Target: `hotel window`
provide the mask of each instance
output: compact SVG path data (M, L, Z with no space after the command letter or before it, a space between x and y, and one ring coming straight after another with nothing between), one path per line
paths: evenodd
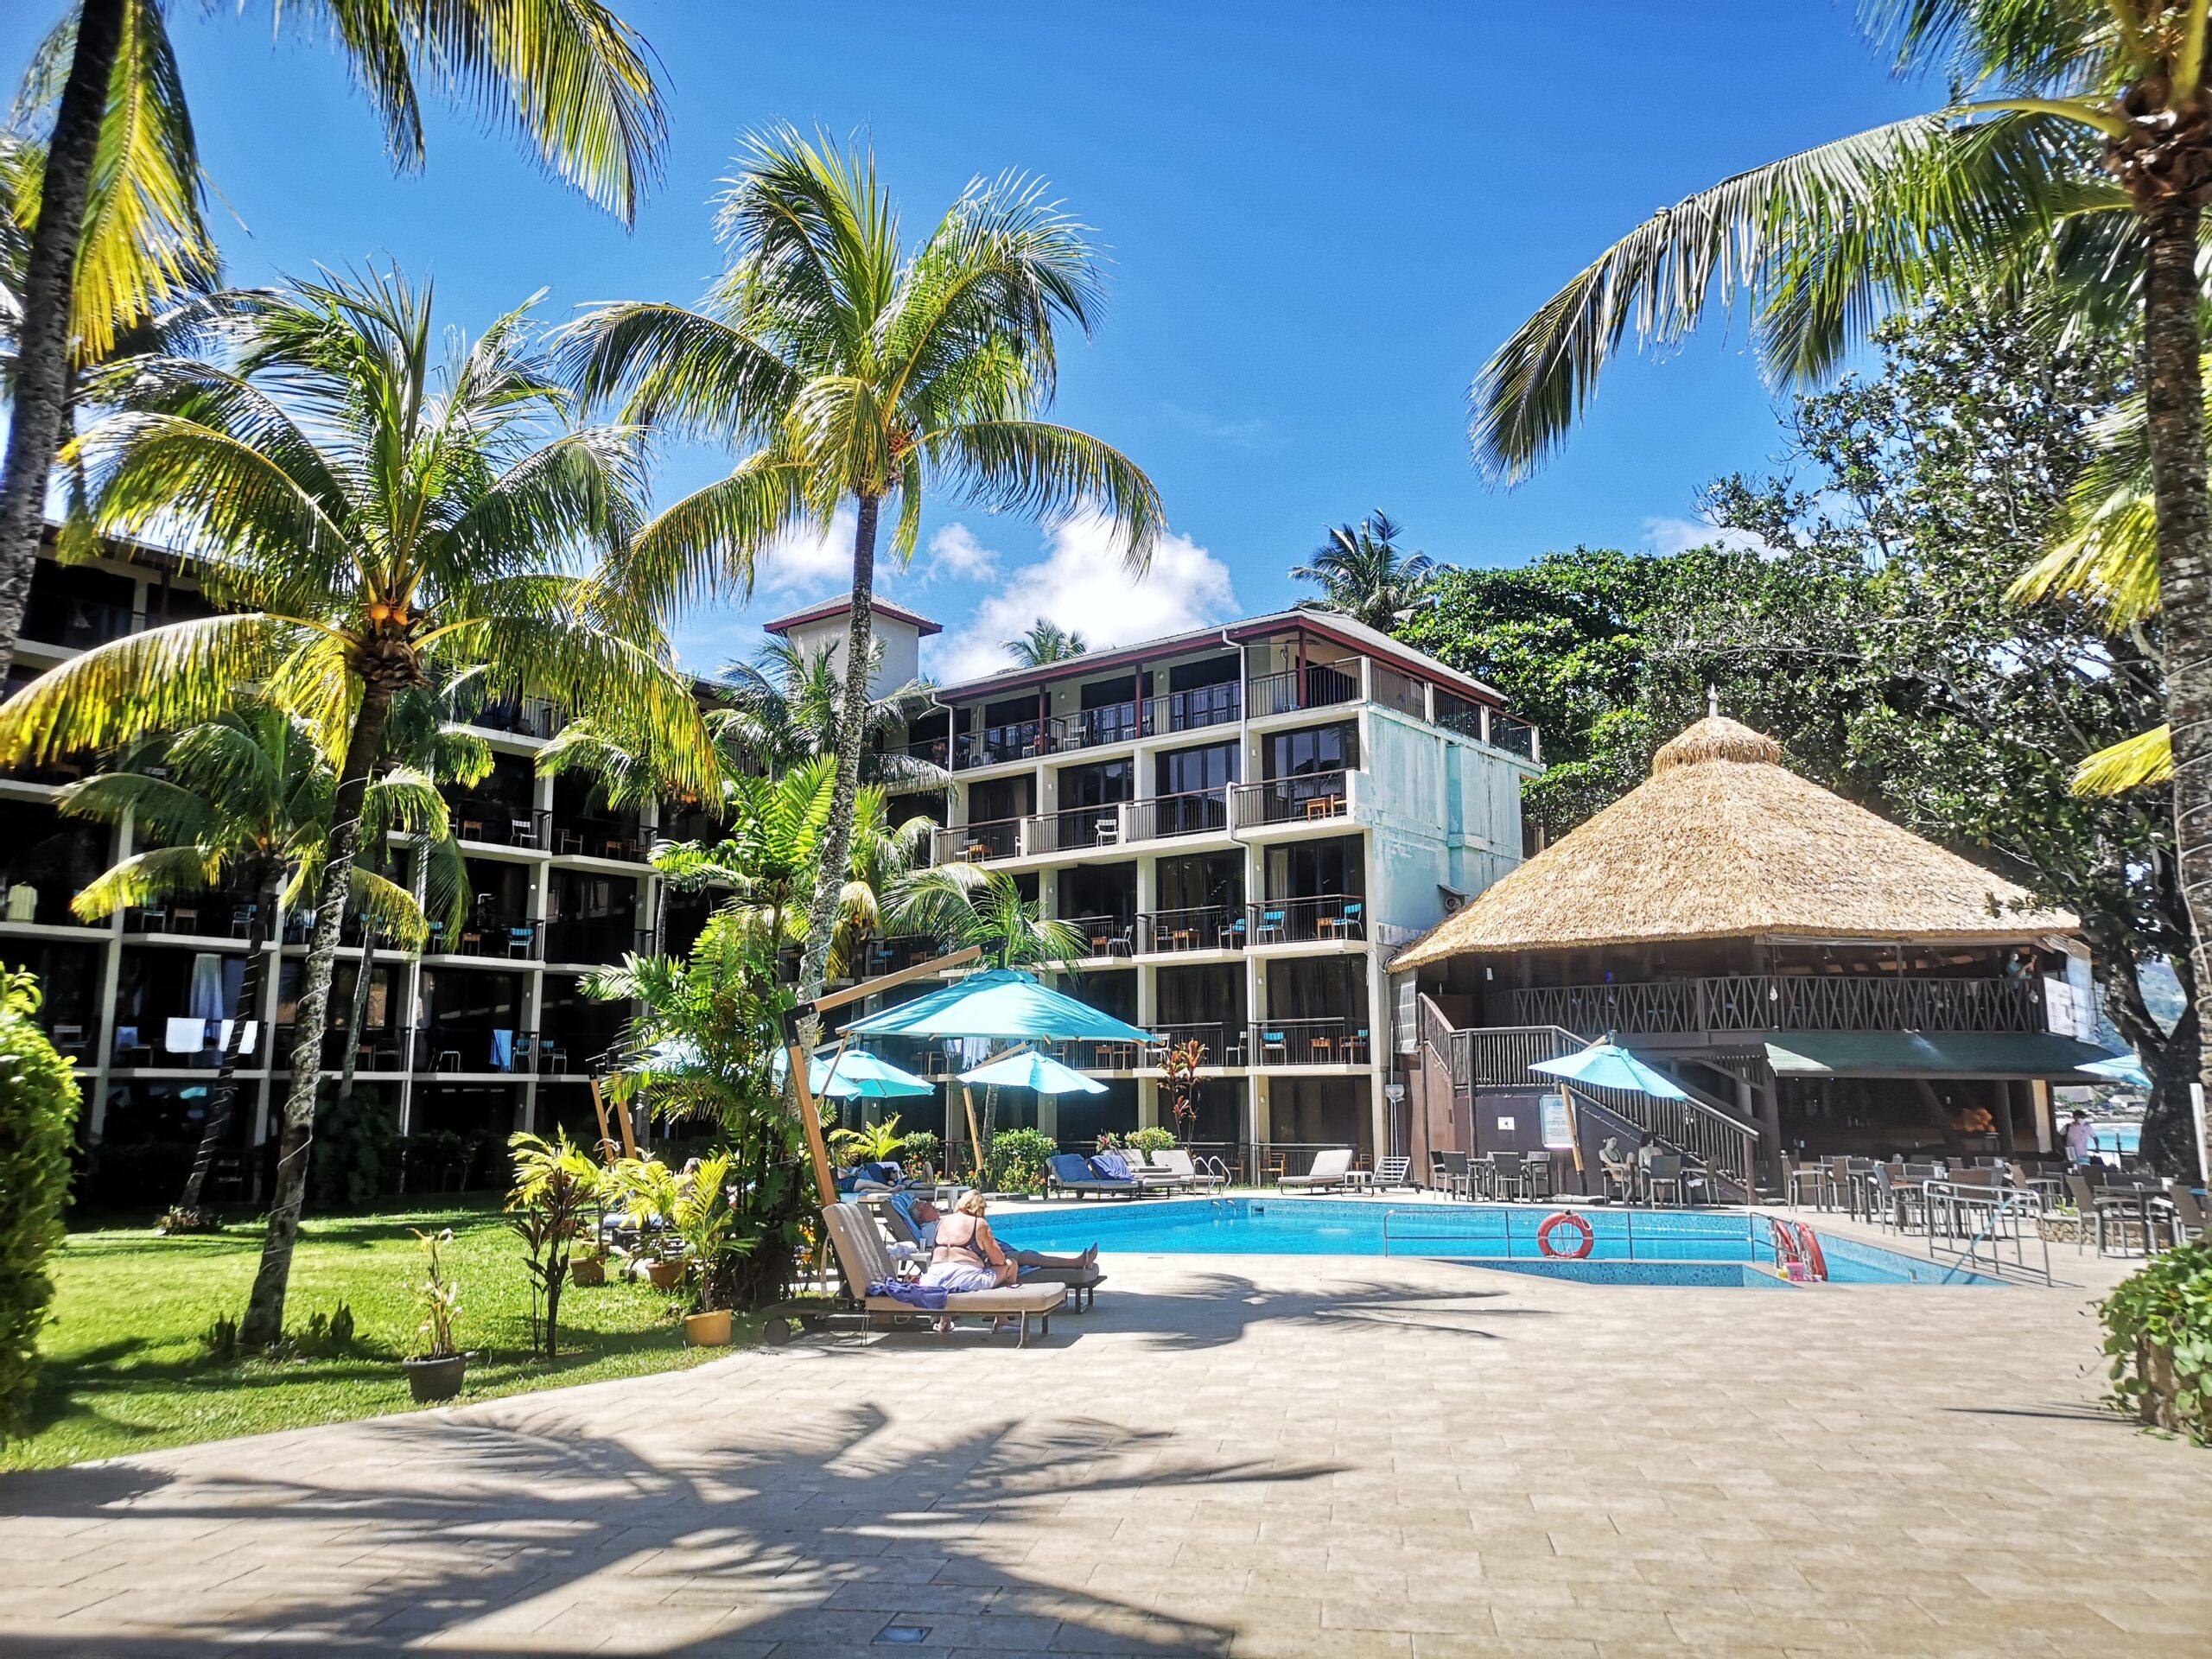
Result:
M1268 780L1358 768L1357 722L1347 721L1324 727L1273 734L1265 740L1263 779Z

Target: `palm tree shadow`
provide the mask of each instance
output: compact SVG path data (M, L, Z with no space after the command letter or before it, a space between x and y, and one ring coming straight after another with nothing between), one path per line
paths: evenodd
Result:
M1146 1331L1159 1346L1179 1351L1203 1350L1236 1342L1262 1325L1288 1323L1322 1328L1389 1325L1486 1341L1507 1340L1500 1325L1516 1319L1557 1317L1554 1310L1514 1302L1515 1288L1482 1280L1448 1292L1410 1288L1402 1282L1334 1279L1302 1288L1285 1288L1230 1271L1216 1270L1180 1274L1169 1285L1147 1287L1141 1296L1100 1301L1096 1308L1102 1328ZM1460 1263L1429 1262L1426 1265L1456 1268Z
M1061 1525L1058 1510L1071 1500L1308 1480L1338 1472L1332 1465L1289 1467L1176 1455L1173 1437L1081 1419L1019 1419L916 1444L917 1430L868 1405L759 1426L733 1444L710 1393L681 1402L715 1426L697 1451L656 1458L621 1434L578 1436L576 1407L527 1395L459 1417L431 1413L373 1422L374 1459L355 1458L325 1479L168 1477L130 1464L48 1471L0 1482L0 1502L16 1516L64 1522L143 1516L168 1537L180 1522L220 1522L233 1541L262 1536L256 1526L339 1525L334 1560L374 1560L373 1573L295 1573L242 1599L238 1615L101 1631L102 1653L207 1658L249 1640L272 1652L425 1643L485 1653L587 1651L620 1628L661 1653L708 1652L718 1644L869 1645L896 1624L891 1642L1139 1653L1226 1653L1234 1631L1202 1619L1158 1614L1087 1588L1096 1534ZM0 1591L0 1645L23 1655L83 1651L84 1632L51 1642L9 1630L6 1592Z

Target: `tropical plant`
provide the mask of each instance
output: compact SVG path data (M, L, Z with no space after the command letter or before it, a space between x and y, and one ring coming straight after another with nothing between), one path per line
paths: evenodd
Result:
M1754 306L1760 353L1777 376L1813 378L1833 370L1877 319L1964 281L2032 294L2046 281L2056 303L2093 331L2140 317L2148 465L2168 649L2165 698L2174 745L2175 820L2181 881L2196 925L2198 975L2212 974L2203 940L2212 910L2212 500L2208 485L2198 260L2204 201L2212 192L2212 92L2206 85L2206 8L2190 0L1869 0L1866 19L1904 68L1942 69L1954 86L1995 92L1862 133L1743 174L1661 212L1599 257L1517 331L1486 365L1473 387L1473 442L1478 462L1508 479L1522 476L1563 439L1624 336L1666 346L1694 329L1711 302Z
M280 915L318 887L336 780L309 724L262 697L169 736L130 744L114 768L69 785L57 801L61 813L115 826L127 822L155 844L124 858L76 894L70 907L81 919L96 920L125 908L223 890L250 896L247 943L237 1010L222 1051L196 1155L172 1214L188 1231L199 1224L202 1191L213 1161L231 1128L237 1068L259 1003L269 939ZM369 785L364 810L375 822L437 839L448 836L447 808L429 778L397 768ZM358 866L352 872L352 901L371 924L418 946L423 938L423 917L412 895L387 879Z
M730 1203L730 1180L734 1160L728 1152L716 1152L700 1159L677 1179L676 1193L668 1214L671 1227L685 1244L693 1277L693 1313L715 1312L734 1306L728 1269L732 1261L750 1253L758 1239L741 1230L747 1217Z
M1020 667L1036 667L1085 655L1090 648L1080 632L1065 630L1050 620L1039 617L1021 636L1001 643Z
M853 1128L840 1128L829 1134L828 1142L842 1164L879 1163L894 1161L909 1138L899 1131L899 1116L896 1113L878 1122Z
M397 1137L392 1109L372 1087L334 1091L333 1098L319 1109L311 1161L311 1199L318 1205L363 1206L372 1202L384 1189L387 1157Z
M454 1242L450 1228L434 1232L411 1229L425 1259L424 1277L416 1287L416 1300L423 1319L417 1327L418 1351L415 1357L435 1360L456 1357L455 1331L461 1309L459 1284L445 1272L443 1254Z
M910 1174L918 1177L935 1170L942 1150L942 1140L936 1133L926 1130L909 1130L902 1134L901 1141L905 1166Z
M1440 567L1423 553L1403 554L1396 544L1403 528L1378 508L1370 518L1330 529L1323 543L1309 556L1309 563L1292 569L1293 577L1313 583L1322 588L1321 607L1338 611L1376 630L1389 632L1422 600Z
M783 1295L813 1191L806 1174L807 1149L797 1113L778 1082L774 1061L781 1047L780 1016L790 998L775 982L772 958L743 916L726 909L711 917L687 957L630 956L621 965L599 969L585 980L586 993L602 1001L631 1002L636 1007L620 1042L623 1060L616 1091L626 1099L641 1089L652 1111L665 1122L705 1122L718 1126L721 1147L733 1158L731 1184L738 1195L737 1231L760 1243L730 1268L729 1295L737 1305L759 1306Z
M838 725L845 695L835 645L808 652L787 639L771 641L750 663L728 663L720 672L730 702L725 748L746 756L744 769L772 775L804 760L836 753ZM880 741L927 710L931 685L915 679L883 692L868 691L861 721L863 783L925 783L942 779L942 768L882 745ZM882 641L876 640L871 661L871 685L882 658Z
M2201 1240L2159 1253L2098 1304L2116 1407L2134 1415L2144 1426L2185 1434L2199 1445L2212 1445L2212 1243Z
M99 359L105 330L149 315L211 259L200 216L200 167L161 0L75 0L35 57L23 103L33 119L50 113L32 190L17 184L16 224L22 243L14 404L0 485L0 671L11 660L46 508L48 475L66 435L73 338ZM393 0L293 0L270 8L280 20L336 41L379 114L391 159L407 171L420 166L425 143L416 89L425 84L518 130L547 168L630 223L665 140L665 121L642 41L598 0L454 1L434 8Z
M35 1019L41 997L36 980L29 974L0 969L0 1442L27 1431L39 1370L38 1338L54 1290L46 1264L64 1237L62 1214L70 1184L70 1159L80 1092L69 1059L59 1054Z
M1125 1145L1147 1153L1172 1149L1178 1143L1174 1131L1163 1126L1155 1125L1139 1128L1125 1136Z
M532 1329L543 1344L538 1355L550 1363L557 1358L559 1307L577 1236L587 1228L607 1185L601 1168L558 1128L550 1141L531 1134L516 1134L509 1142L514 1173L504 1219L523 1244L532 1286Z
M888 900L893 926L899 931L935 938L950 950L978 945L988 966L1005 968L1079 960L1089 954L1089 940L1081 930L1063 919L1045 918L1040 902L1025 899L1011 874L965 863L916 870L893 884Z
M1199 1071L1206 1063L1208 1053L1205 1042L1194 1038L1168 1046L1162 1056L1162 1090L1167 1097L1179 1129L1196 1119L1196 1095L1200 1085ZM1173 1134L1161 1130L1168 1135L1168 1144L1173 1144Z
M660 737L669 753L708 748L689 683L669 662L648 581L630 569L613 580L579 568L591 554L618 554L642 515L636 433L563 425L569 401L539 362L525 310L507 314L473 343L455 337L442 366L427 296L394 273L225 296L213 328L220 359L136 359L104 386L114 411L72 444L89 478L88 512L102 534L160 534L185 555L219 614L139 632L89 651L42 676L0 708L0 765L108 746L218 716L250 685L311 718L320 743L339 761L329 842L297 1007L298 1039L263 1261L242 1334L250 1346L276 1341L308 1163L332 969L362 829L364 802L394 700L402 691L475 672L493 690L589 711L601 705Z
M1037 418L1056 388L1056 328L1066 322L1089 331L1097 303L1096 268L1081 228L1047 200L1039 183L1015 177L973 183L911 252L870 156L843 153L780 127L753 139L721 202L717 227L732 261L697 309L644 302L605 307L570 327L566 349L577 385L593 398L624 397L626 418L747 450L730 475L667 509L638 538L642 559L665 579L749 591L757 559L788 533L827 531L842 508L852 509L854 558L846 664L874 661L872 605L880 523L887 501L896 501L889 550L904 561L915 548L926 490L942 488L979 505L1038 513L1103 512L1130 569L1143 569L1162 526L1162 510L1152 482L1127 458L1089 435ZM866 674L849 672L836 725L835 787L810 914L801 992L817 995L824 979L842 881L870 696Z
M1044 1192L1049 1160L1058 1150L1056 1141L1034 1128L1021 1128L993 1134L986 1128L985 1185L994 1191L1035 1195Z

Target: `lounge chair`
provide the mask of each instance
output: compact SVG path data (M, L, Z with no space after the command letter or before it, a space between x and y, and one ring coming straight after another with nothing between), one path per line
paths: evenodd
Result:
M1277 1178L1278 1189L1313 1191L1342 1189L1347 1185L1353 1154L1352 1148L1325 1148L1317 1153L1306 1173L1299 1176L1284 1175Z
M1169 1168L1147 1163L1142 1147L1124 1147L1101 1153L1085 1161L1090 1165L1090 1173L1103 1181L1118 1180L1121 1170L1128 1170L1130 1179L1150 1192L1180 1192L1183 1189L1183 1178Z
M1049 1189L1081 1198L1096 1196L1133 1198L1141 1195L1146 1189L1142 1183L1134 1180L1109 1180L1103 1179L1081 1155L1073 1154L1058 1154L1048 1160Z
M1017 1346L1026 1346L1031 1319L1040 1320L1040 1335L1049 1336L1049 1317L1065 1304L1070 1293L1065 1284L1036 1282L978 1291L946 1293L942 1308L924 1308L897 1297L868 1294L870 1287L895 1281L899 1275L874 1220L858 1205L842 1203L825 1206L822 1211L850 1298L860 1306L870 1326L880 1318L910 1320L970 1317L1018 1319Z
M1153 1161L1159 1166L1177 1176L1187 1188L1197 1190L1213 1190L1226 1185L1230 1178L1224 1170L1202 1170L1198 1167L1191 1153L1182 1148L1168 1148L1152 1153Z
M1024 1265L1020 1283L1062 1284L1073 1294L1073 1312L1080 1313L1095 1303L1096 1288L1107 1276L1096 1267L1087 1268ZM929 1255L919 1230L903 1205L895 1198L882 1205L879 1213L892 1238L888 1249L893 1256L920 1262Z

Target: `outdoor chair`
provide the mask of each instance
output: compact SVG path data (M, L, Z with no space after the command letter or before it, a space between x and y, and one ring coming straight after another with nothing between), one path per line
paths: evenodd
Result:
M1442 1159L1444 1189L1449 1197L1471 1198L1472 1194L1471 1174L1469 1155L1464 1152L1446 1151L1438 1154Z
M1247 931L1246 919L1242 916L1223 925L1217 929L1217 948L1225 949L1243 948Z
M1080 1154L1058 1153L1048 1160L1048 1188L1078 1198L1115 1197L1134 1199L1144 1192L1142 1184L1133 1179L1109 1180L1102 1178Z
M1287 939L1287 912L1281 909L1269 909L1262 911L1258 925L1254 935L1255 944L1265 944L1272 940L1280 943Z
M1405 1157L1392 1157L1380 1160L1369 1184L1375 1191L1388 1191L1400 1189L1416 1190L1409 1174L1411 1160Z
M2179 1179L2169 1179L2166 1189L2169 1201L2172 1207L2172 1229L2174 1243L2177 1247L2204 1236L2207 1230L2207 1217L2204 1206L2187 1183Z
M1165 1166L1150 1164L1147 1154L1141 1148L1130 1147L1101 1152L1090 1160L1094 1172L1109 1179L1116 1179L1122 1170L1145 1189L1172 1193L1183 1188L1183 1178Z
M1517 1153L1501 1152L1491 1154L1488 1161L1489 1177L1487 1196L1501 1199L1510 1197L1525 1200L1528 1196L1528 1180L1522 1155Z
M1319 1191L1344 1188L1348 1183L1353 1155L1352 1148L1324 1148L1316 1153L1308 1170L1302 1175L1281 1175L1276 1183L1279 1189Z
M1549 1152L1529 1154L1524 1161L1524 1171L1528 1196L1532 1201L1549 1198L1554 1192L1553 1159Z
M1787 1201L1792 1208L1800 1207L1808 1189L1816 1207L1824 1208L1830 1173L1825 1164L1819 1161L1807 1162L1797 1154L1785 1154L1785 1192Z
M1050 1315L1066 1303L1070 1293L1065 1284L1038 1282L969 1292L944 1293L942 1307L925 1307L893 1295L874 1294L878 1287L897 1284L900 1278L875 1220L861 1205L840 1203L825 1206L822 1211L849 1298L858 1305L869 1328L880 1319L904 1320L974 1317L1019 1320L1016 1346L1026 1346L1031 1319L1040 1320L1040 1335L1048 1336Z
M1287 1033L1281 1031L1263 1031L1261 1035L1262 1065L1265 1064L1271 1052L1287 1065Z
M1433 1149L1428 1155L1428 1166L1429 1185L1432 1189L1449 1192L1451 1189L1450 1178L1446 1172L1445 1154L1440 1150Z
M891 1193L868 1205L891 1236L890 1250L896 1260L923 1265L929 1252L920 1225L914 1220L911 1207L924 1184L918 1182L912 1191ZM1107 1276L1096 1267L1024 1267L1020 1284L1063 1284L1071 1294L1073 1313L1081 1313L1095 1303L1096 1288Z
M1649 1203L1656 1206L1662 1189L1669 1192L1674 1202L1679 1205L1684 1200L1686 1185L1683 1160L1680 1154L1657 1154L1649 1160L1645 1173L1645 1185Z
M1637 1167L1627 1154L1618 1150L1616 1142L1609 1141L1606 1145L1610 1151L1602 1147L1599 1157L1607 1199L1631 1205L1637 1198Z
M2074 1173L2067 1178L2069 1194L2073 1197L2081 1220L2077 1228L2077 1249L2086 1249L2089 1231L2094 1228L2097 1253L2104 1255L2108 1230L2117 1240L2119 1251L2125 1254L2133 1236L2146 1257L2156 1249L2155 1230L2161 1221L2171 1227L2173 1207L2168 1199L2137 1185L2092 1185L2086 1175Z

